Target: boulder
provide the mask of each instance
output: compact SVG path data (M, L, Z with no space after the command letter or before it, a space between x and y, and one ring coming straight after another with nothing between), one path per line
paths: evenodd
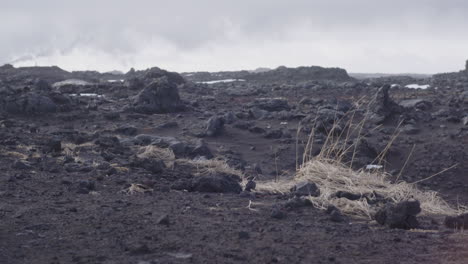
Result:
M133 109L135 112L147 114L166 113L179 111L183 109L183 105L180 99L178 91L177 84L169 81L166 77L162 77L153 81L148 85L135 97L133 105Z
M187 156L190 158L205 157L206 159L210 159L214 157L211 151L206 143L202 140L198 140L195 145L191 145L189 146Z
M257 100L256 98L252 106L257 107L263 110L271 112L275 112L285 110L290 110L290 107L286 98L259 98Z
M236 178L226 174L220 174L222 175L208 176L201 176L195 177L192 181L192 185L191 190L198 192L221 193L235 193L239 194L242 190L241 186Z
M251 192L251 191L256 189L256 183L255 181L251 179L252 180L248 180L247 184L245 186L245 191L247 192Z
M412 109L427 110L431 108L432 106L432 104L430 102L423 99L407 99L409 100L404 100L399 103L399 105L403 107L405 109Z
M52 88L48 82L44 80L40 79L39 79L35 82L34 87L34 89L39 92L48 92L52 90Z
M407 124L400 128L400 131L406 134L411 135L418 134L420 131L420 129L414 125L412 124Z
M164 162L162 160L151 158L142 158L132 157L131 160L131 166L135 167L139 167L144 169L152 173L159 173L163 171L166 167Z
M150 83L156 79L165 78L171 83L173 83L177 85L180 85L185 83L185 79L180 75L177 73L173 72L169 72L165 70L161 69L157 67L154 67L149 69L142 72L143 73L141 77L140 78L146 83Z
M299 197L304 196L311 196L318 197L320 194L320 190L318 186L314 183L306 181L305 182L301 182L297 184L292 188L291 187L291 192L295 195Z
M411 200L403 201L397 204L388 204L383 208L376 213L374 218L379 224L387 226L391 228L406 229L413 229L419 227L419 223L416 217L421 211L420 202L413 199L409 199Z
M464 229L468 228L468 213L467 213L465 214L464 214L456 216L447 216L444 221L444 225L449 228L458 229Z
M23 95L17 96L8 96L5 98L0 98L0 110L13 114L28 114L35 115L39 114L52 113L57 111L57 105L48 97L34 92L30 92Z
M370 119L373 123L379 124L383 123L386 119L392 115L392 114L400 112L400 107L394 101L390 99L388 92L391 86L389 85L383 85L377 92L371 102L369 108L371 114Z
M207 122L206 128L205 131L205 135L210 137L215 136L222 134L224 127L224 125L225 121L223 117L217 116L212 116Z

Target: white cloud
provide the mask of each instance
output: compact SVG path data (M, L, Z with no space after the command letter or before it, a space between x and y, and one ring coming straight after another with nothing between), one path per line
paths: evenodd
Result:
M345 0L315 1L298 0L292 1L271 0L217 1L202 0L196 1L98 1L84 0L76 3L48 0L25 3L19 0L7 3L0 11L0 16L9 22L0 24L0 33L7 41L0 41L0 63L15 61L15 65L58 65L68 70L94 69L104 71L116 69L126 71L131 67L142 68L157 66L177 71L253 69L260 66L275 67L281 65L293 66L314 65L343 67L352 72L413 72L428 73L459 70L468 56L468 37L466 33L468 4L457 0L448 1L422 0L409 2L400 0L389 2L363 0L349 1Z

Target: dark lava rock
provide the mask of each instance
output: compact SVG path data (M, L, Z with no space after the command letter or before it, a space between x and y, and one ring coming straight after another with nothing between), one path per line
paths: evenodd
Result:
M250 234L248 232L244 231L240 231L238 234L239 239L248 239L250 238Z
M52 138L46 142L44 149L45 152L50 153L48 152L53 152L57 153L61 152L62 149L61 140L57 138Z
M156 159L152 158L142 158L132 157L131 160L131 166L136 167L144 168L146 170L152 173L159 173L163 171L166 167L163 161L161 160Z
M210 137L215 136L222 134L224 128L224 124L225 122L223 117L216 116L212 116L207 122L206 130L205 131L205 135Z
M19 96L11 96L0 98L0 110L3 110L8 113L15 114L23 114L34 115L48 113L52 113L57 111L57 106L49 97L32 92Z
M151 252L151 251L147 245L145 244L141 245L138 245L134 247L129 250L130 255L141 255L150 254Z
M164 225L169 226L170 224L169 216L166 214L163 215L157 220L157 224L162 225Z
M327 105L319 108L317 115L310 114L305 117L301 120L301 125L304 131L308 132L312 131L312 125L315 124L316 129L321 132L328 133L333 129L335 133L341 132L342 128L338 124L339 120L344 117L345 113L336 109L334 105Z
M249 192L253 190L255 190L256 186L256 182L252 180L249 180L246 185L245 187L245 191Z
M229 175L221 174L223 175L209 176L201 176L193 178L191 190L198 192L221 193L235 193L239 194L242 190L242 188L239 183L237 179Z
M110 120L118 120L120 118L120 114L117 112L110 112L108 113L104 113L103 115L105 119Z
M336 209L337 210L333 210L330 214L330 219L333 223L334 222L340 223L345 221L346 219L343 215L340 210Z
M157 67L152 67L154 68L151 68L141 72L137 72L136 76L137 75L146 83L150 82L156 79L163 78L161 77L167 78L168 81L177 85L180 85L185 83L185 79L180 75L177 73L173 72L169 72L165 70L161 69Z
M408 124L400 128L401 132L402 132L409 135L414 135L419 133L420 131L420 129L416 127L417 126L410 124Z
M226 124L230 124L234 123L237 119L234 113L233 112L229 112L227 113L226 113L223 117Z
M13 163L12 167L13 169L22 170L27 170L32 169L32 166L21 161L17 161Z
M269 130L265 135L265 138L272 139L278 139L282 137L283 135L283 131L280 129Z
M279 205L274 205L276 206L273 206L270 216L273 218L278 219L283 219L287 217L286 213L283 208Z
M137 134L138 130L138 129L132 126L123 126L122 127L118 127L116 130L115 128L115 132L124 135L133 136Z
M305 198L298 197L294 197L290 199L285 203L284 204L283 208L290 210L291 210L304 207L312 207L313 205L311 201L309 199Z
M147 114L166 113L179 111L183 109L183 105L180 99L178 91L177 84L172 82L169 82L167 78L163 77L153 81L140 92L136 97L133 104L133 108L135 112Z
M427 110L431 108L432 106L432 104L428 101L421 99L411 99L407 100L404 100L399 103L399 105L406 109L412 109Z
M306 182L301 182L297 184L292 188L291 187L291 192L295 195L299 197L304 196L311 196L318 197L320 194L320 190L316 184L315 183L304 181Z
M34 89L39 92L48 92L52 90L52 88L50 84L47 81L40 79L36 81L34 85Z
M274 112L285 110L290 110L290 107L287 100L284 98L259 98L254 100L253 106L257 107L263 110Z
M246 130L250 129L254 124L253 122L245 121L239 121L237 122L233 125L234 127L239 129Z
M395 102L390 99L388 92L391 86L389 85L384 85L379 89L369 105L369 109L371 113L370 120L376 124L380 124L393 114L399 112L400 112L400 107Z
M214 157L210 149L206 143L202 140L201 139L197 141L195 145L191 146L189 146L188 155L188 157L193 158L191 159L198 157L204 157L208 159L210 159Z
M97 139L96 139L94 143L99 146L103 148L116 148L121 146L120 142L118 138L114 136L102 136Z
M283 66L281 66L273 70L262 72L255 73L251 73L246 76L243 76L243 79L259 81L263 81L270 82L279 81L283 82L286 80L298 82L302 81L319 80L349 81L353 79L347 74L346 70L339 68L327 68L316 66L306 66L294 68L290 68Z
M190 191L192 186L192 182L190 180L186 179L179 179L172 183L173 184L169 187L172 188L170 189L182 191L185 190Z
M345 198L352 201L361 199L363 196L359 194L356 194L344 191L339 191L334 195L338 198Z
M95 190L95 182L90 180L82 180L78 182L78 188L77 192L81 194L87 194L91 191Z
M176 128L180 125L177 122L173 121L169 122L166 122L161 124L156 127L156 129L167 129Z
M420 202L413 199L409 199L411 200L403 201L397 204L388 204L383 208L377 212L375 216L375 220L381 225L385 225L391 228L408 229L413 229L419 227L419 223L416 217L421 211Z
M266 132L265 129L262 128L257 126L256 126L249 128L249 131L253 133L260 134L262 134Z
M461 214L463 215L453 216L447 216L444 221L444 225L449 228L458 229L464 229L468 228L468 214Z

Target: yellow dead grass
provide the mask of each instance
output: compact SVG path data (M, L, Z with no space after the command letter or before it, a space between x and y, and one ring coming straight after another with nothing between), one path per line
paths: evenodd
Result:
M339 191L348 192L355 194L365 195L371 198L376 194L387 201L398 202L412 198L419 200L423 215L456 215L467 211L465 207L453 208L434 191L423 191L418 189L415 183L409 183L401 181L392 182L388 174L382 171L374 170L370 171L362 170L353 170L352 165L355 157L357 145L361 138L364 125L369 115L369 110L367 110L364 119L357 124L353 125L354 112L346 114L352 118L346 123L347 130L343 130L337 137L335 130L342 119L338 120L329 132L318 156L312 157L312 149L316 132L314 128L309 136L302 159L302 166L297 165L297 170L294 177L287 179L280 179L276 181L269 181L257 182L257 190L261 192L270 192L284 193L289 192L290 188L299 182L308 181L315 183L320 189L320 196L309 198L316 207L324 209L331 205L335 206L346 214L361 217L370 218L379 208L371 204L364 198L354 201L344 198L337 198L335 194ZM385 156L398 135L399 123L387 146L378 156L375 161L379 164L383 164ZM347 146L344 142L348 142L351 138L355 138L353 145ZM346 156L352 156L351 161L346 164L344 160ZM312 127L315 127L315 120Z
M156 159L161 160L164 162L167 167L171 168L174 166L175 156L175 155L171 149L167 148L161 148L157 146L152 145L148 145L150 146L141 147L137 155L140 158Z
M187 163L191 165L196 167L197 175L203 175L203 176L207 175L226 174L237 175L240 179L244 179L244 174L240 171L232 168L228 165L226 161L222 159L201 159L189 160L186 159L182 160L178 160L178 162Z

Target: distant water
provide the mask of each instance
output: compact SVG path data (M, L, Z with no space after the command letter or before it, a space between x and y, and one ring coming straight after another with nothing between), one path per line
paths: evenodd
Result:
M426 89L430 87L430 85L426 84L427 85L414 84L410 84L405 86L406 88L415 89Z
M103 95L99 95L94 93L81 93L79 94L70 94L70 96L75 96L90 97L95 97L99 98L104 96Z
M225 80L220 80L210 81L196 82L199 83L209 84L222 83L237 82L241 82L246 80L240 79L223 79Z

